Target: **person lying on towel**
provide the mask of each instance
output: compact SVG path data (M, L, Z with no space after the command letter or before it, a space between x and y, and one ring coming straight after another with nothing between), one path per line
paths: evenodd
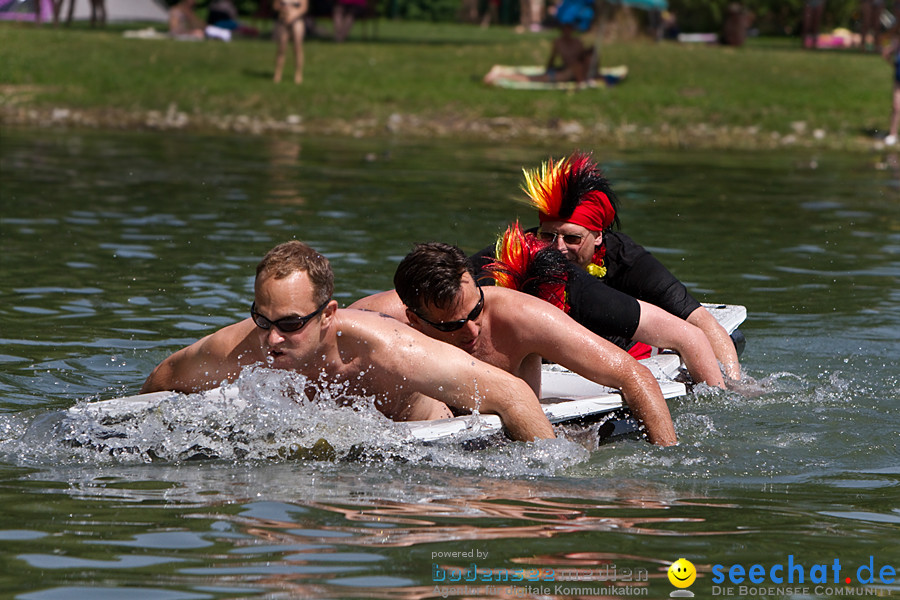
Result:
M507 67L495 65L483 79L485 84L492 84L499 79L556 83L561 82L575 82L582 83L592 78L591 63L594 51L592 46L585 46L582 42L574 33L574 25L566 23L562 25L560 36L554 41L545 73L529 75L512 71Z

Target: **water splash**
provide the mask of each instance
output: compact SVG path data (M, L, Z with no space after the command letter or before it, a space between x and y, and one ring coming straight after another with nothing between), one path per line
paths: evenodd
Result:
M193 394L162 393L147 400L125 404L118 402L105 409L103 403L80 401L65 411L0 416L0 455L13 457L14 462L24 465L43 465L57 463L143 463L160 461L179 463L203 458L234 462L271 461L385 461L427 463L434 466L479 471L503 476L524 475L548 475L588 459L589 452L578 443L562 439L523 444L497 440L479 452L463 442L427 445L413 438L405 424L392 422L376 409L373 397L348 397L343 385L309 379L297 373L250 367L233 383L211 391Z

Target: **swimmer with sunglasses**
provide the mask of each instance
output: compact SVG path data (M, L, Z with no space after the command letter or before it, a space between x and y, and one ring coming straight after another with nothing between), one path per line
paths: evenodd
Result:
M561 365L597 383L622 390L625 400L645 426L648 441L662 445L673 445L677 439L668 409L657 382L649 370L624 351L581 326L557 308L542 300L510 289L494 286L481 288L476 282L466 255L457 247L439 243L418 244L400 263L394 277L395 289L358 300L349 307L375 311L391 316L432 338L463 349L475 358L508 372L527 382L536 395L540 395L542 357Z
M339 309L333 298L333 273L327 259L297 240L274 247L258 265L250 317L221 329L169 356L153 370L142 387L142 394L157 391L200 392L237 379L245 367L291 370L305 376L312 386L339 384L344 394L340 402L373 396L376 409L396 421L428 420L453 416L448 408L467 413L477 408L482 412L498 414L513 439L530 441L539 438L554 438L554 431L529 385L498 368L474 360L469 355L384 316L364 311Z

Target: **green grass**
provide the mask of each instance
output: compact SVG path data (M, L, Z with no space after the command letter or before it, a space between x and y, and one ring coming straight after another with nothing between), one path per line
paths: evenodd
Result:
M340 45L322 40L307 40L305 82L301 87L290 83L293 65L289 60L284 84L271 83L275 46L270 40L238 40L229 44L125 39L120 27L100 30L0 23L0 115L6 123L34 122L56 107L82 112L102 126L140 122L149 111L186 113L191 126L201 128L237 116L282 122L291 115L300 116L307 131L382 132L392 114L402 115L410 133L526 137L557 134L559 123L579 123L582 129L566 129L570 137L591 136L619 145L766 147L793 134L801 144L840 147L870 147L873 141L866 132L886 129L890 110L891 68L880 56L849 52L807 52L782 40L754 40L744 48L640 42L604 44L603 64L628 64L629 78L617 87L576 92L499 90L483 86L479 79L494 64L543 64L553 34L519 35L507 28L482 29L468 25L380 22L377 37L365 39L359 26L348 43ZM820 140L812 135L816 128L826 132Z

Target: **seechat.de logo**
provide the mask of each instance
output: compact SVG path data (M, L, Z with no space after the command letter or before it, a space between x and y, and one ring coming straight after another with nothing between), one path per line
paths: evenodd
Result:
M680 589L670 592L670 597L692 597L695 595L685 588L689 587L695 582L697 572L695 567L691 562L684 558L680 558L671 564L667 572L670 583L675 587Z

